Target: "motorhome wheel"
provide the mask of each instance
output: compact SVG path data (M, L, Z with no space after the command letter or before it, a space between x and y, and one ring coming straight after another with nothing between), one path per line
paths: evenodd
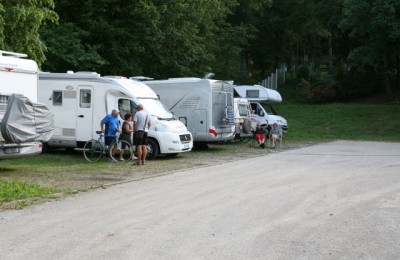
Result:
M147 159L155 159L159 153L159 150L158 145L155 140L149 139L148 138L147 145L147 150L148 154L147 155Z

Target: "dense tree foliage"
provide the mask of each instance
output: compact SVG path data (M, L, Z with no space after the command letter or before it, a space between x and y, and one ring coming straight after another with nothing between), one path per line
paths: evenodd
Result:
M54 3L53 0L37 0L33 1L19 0L0 0L0 49L4 49L16 52L22 52L26 53L40 64L45 61L45 55L46 47L40 38L39 31L40 27L48 22L55 22L58 18L57 14L53 11L54 7Z
M349 32L349 36L355 43L354 49L352 49L349 55L349 61L359 68L369 67L382 76L386 92L389 97L393 97L392 79L395 74L399 75L400 43L400 1L396 0L377 0L373 1L353 0L346 0L344 3L344 16L340 27Z
M218 78L233 79L240 83L256 83L278 67L286 66L296 83L301 82L300 90L308 99L318 102L348 98L384 90L392 99L400 89L400 1L392 0L278 0L165 0L78 0L74 1L52 0L0 0L0 48L27 53L42 65L42 69L52 71L81 70L91 70L110 75L142 75L160 78L187 76L202 76L207 72L214 72Z
M233 26L226 21L228 17L237 4L235 0L204 0L200 1L194 0L156 1L151 0L101 1L78 0L73 2L57 1L56 11L60 14L60 24L47 27L43 30L43 37L49 49L49 61L45 67L54 70L64 70L68 69L81 70L96 70L102 73L110 74L135 75L143 74L155 77L163 77L193 75L201 76L208 71L214 71L222 76L229 75L228 67L234 70L239 67L240 43L245 42L244 30L240 26ZM56 40L53 35L58 35Z

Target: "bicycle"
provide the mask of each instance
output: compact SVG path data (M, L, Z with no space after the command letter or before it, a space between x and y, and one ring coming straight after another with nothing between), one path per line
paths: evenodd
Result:
M103 131L95 131L99 136L98 140L92 139L86 142L83 149L84 156L87 161L92 162L96 162L104 155L108 154L110 159L114 162L118 162L121 157L123 162L127 162L131 160L134 154L133 149L131 144L123 140L119 140L115 139L109 146L105 145ZM123 154L121 155L122 150Z

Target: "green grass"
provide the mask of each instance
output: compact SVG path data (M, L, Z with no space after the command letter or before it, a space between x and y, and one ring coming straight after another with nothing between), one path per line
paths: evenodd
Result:
M400 104L373 104L351 103L340 103L317 105L303 104L294 102L294 89L284 87L280 89L283 98L283 102L273 106L281 116L287 119L289 126L289 132L285 137L286 140L312 140L316 141L347 140L388 141L400 141Z
M289 126L289 133L284 137L288 140L319 140L323 141L340 139L347 140L391 141L400 141L400 105L392 105L344 104L311 105L301 104L283 104L273 106L281 115L287 119Z
M54 188L43 187L38 185L19 182L17 181L8 181L10 182L0 180L0 203L8 202L16 200L20 200L33 197L42 198L47 198L56 193L60 193L61 190Z

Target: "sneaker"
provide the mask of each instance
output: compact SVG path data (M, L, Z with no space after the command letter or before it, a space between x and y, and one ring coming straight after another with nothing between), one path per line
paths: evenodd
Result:
M124 162L126 161L122 158L121 160L121 158L117 160L120 162Z
M141 161L139 159L136 163L137 165L141 165Z
M108 161L110 163L117 163L117 161L111 158L109 158Z
M144 160L142 161L142 165L145 165L146 164Z
M263 150L265 148L265 144L264 143L260 145Z

